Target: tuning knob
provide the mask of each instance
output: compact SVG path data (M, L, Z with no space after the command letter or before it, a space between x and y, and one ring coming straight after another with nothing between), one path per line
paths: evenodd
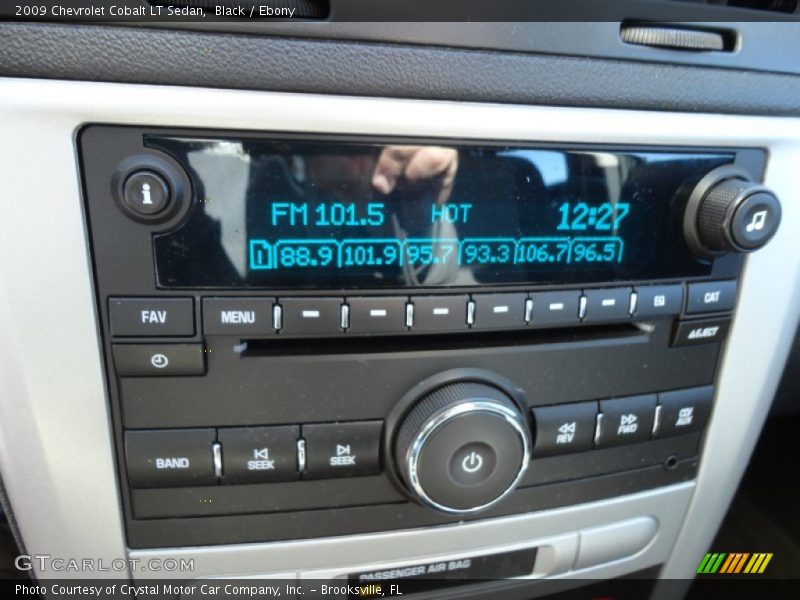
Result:
M403 481L414 496L425 505L450 514L468 514L483 510L495 504L512 491L527 468L531 441L524 416L512 399L495 387L477 382L457 382L445 385L423 396L402 421L395 439L394 454Z
M776 196L765 187L749 180L747 176L737 171L722 171L718 177L706 178L699 183L690 199L684 224L687 240L698 254L712 257L728 252L751 252L765 246L776 232L781 218L781 205Z

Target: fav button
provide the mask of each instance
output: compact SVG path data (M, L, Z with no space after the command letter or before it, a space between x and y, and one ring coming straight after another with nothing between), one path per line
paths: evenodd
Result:
M729 281L720 281L705 283L693 283L688 285L688 299L686 312L692 314L710 312L728 311L733 309L736 297L737 285L736 281L731 280Z
M205 371L204 351L202 344L113 344L112 351L117 375L125 377L180 376L203 375Z
M208 335L259 335L275 333L272 324L273 316L272 307L274 300L270 298L204 298L202 303L203 313L203 325L204 333Z
M189 298L109 298L109 317L112 336L193 336L195 329L193 299Z
M650 439L654 423L657 400L656 394L641 395L600 401L600 410L602 414L601 425L596 443L597 447L610 447L619 445L646 441Z
M214 471L212 446L215 439L215 429L188 429L184 430L160 430L126 431L125 436L125 452L128 476L131 486L135 488L156 488L189 486L212 485L217 483Z
M532 409L536 432L535 441L532 454L537 457L549 456L591 450L595 432L597 409L597 402L579 403L541 407Z
M304 479L316 479L336 477L371 475L381 473L381 467L379 450L382 427L382 421L358 422L302 425L302 434L306 447L306 466Z
M299 426L274 426L266 427L220 428L218 438L222 447L223 467L223 484L247 484L280 481L291 481L299 478L297 466L297 441L299 437Z

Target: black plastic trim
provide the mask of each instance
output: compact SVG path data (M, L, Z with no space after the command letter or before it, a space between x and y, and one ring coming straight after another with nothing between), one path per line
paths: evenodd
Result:
M17 23L0 23L3 51L0 55L0 76L159 84L295 92L510 103L743 114L800 115L800 77L732 69L547 55L347 41L329 41L122 27Z

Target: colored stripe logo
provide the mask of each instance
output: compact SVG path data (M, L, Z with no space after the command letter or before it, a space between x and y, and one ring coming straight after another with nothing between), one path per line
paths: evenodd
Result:
M773 553L707 553L696 570L697 574L762 574L773 557Z

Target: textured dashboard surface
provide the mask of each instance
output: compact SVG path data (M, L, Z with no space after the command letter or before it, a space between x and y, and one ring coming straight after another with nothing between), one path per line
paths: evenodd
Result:
M0 76L28 77L281 91L509 103L769 115L800 115L800 77L784 74L668 64L435 47L222 34L123 27L0 23Z

